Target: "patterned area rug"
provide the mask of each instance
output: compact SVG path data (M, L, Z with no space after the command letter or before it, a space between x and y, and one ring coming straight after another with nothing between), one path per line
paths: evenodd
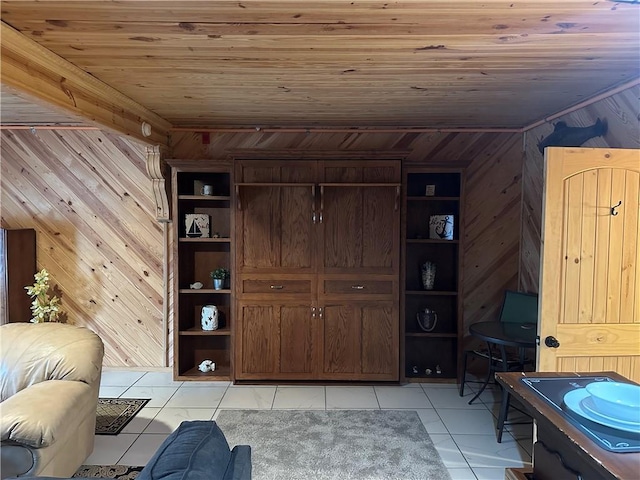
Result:
M115 465L102 466L100 465L82 465L73 476L75 478L107 478L121 480L131 480L135 479L144 467L123 466Z
M97 412L96 429L96 435L117 435L151 399L104 398L98 400Z
M222 410L216 420L231 446L242 444L250 445L252 450L252 471L254 480L375 480L452 480L432 441L415 411L374 410L370 411L273 411Z

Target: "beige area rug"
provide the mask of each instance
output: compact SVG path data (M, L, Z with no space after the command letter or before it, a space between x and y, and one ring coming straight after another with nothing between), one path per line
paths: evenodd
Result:
M257 480L418 480L451 480L448 471L416 412L411 410L348 410L342 411L222 410L216 420L231 446L242 444L251 445L252 467L252 479Z
M122 430L149 401L150 399L107 398L100 398L98 401L97 411L96 428L95 434L100 435L118 435Z

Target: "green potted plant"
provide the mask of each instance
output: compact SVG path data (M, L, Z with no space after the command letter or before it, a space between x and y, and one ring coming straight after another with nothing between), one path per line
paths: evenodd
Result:
M215 290L220 290L223 288L225 280L229 277L230 273L228 269L220 267L216 269L209 274L213 280L213 285Z

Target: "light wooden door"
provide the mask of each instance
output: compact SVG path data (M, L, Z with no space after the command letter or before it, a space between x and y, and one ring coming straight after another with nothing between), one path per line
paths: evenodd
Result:
M628 378L640 382L640 150L571 148L547 148L545 160L545 187L543 211L543 236L541 273L538 371L582 372L597 371L615 371Z

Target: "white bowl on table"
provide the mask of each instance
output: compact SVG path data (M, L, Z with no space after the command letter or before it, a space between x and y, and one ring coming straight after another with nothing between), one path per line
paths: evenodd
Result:
M594 405L599 412L610 417L631 422L640 422L640 386L627 383L615 382L592 382L585 387L587 391L590 395Z

